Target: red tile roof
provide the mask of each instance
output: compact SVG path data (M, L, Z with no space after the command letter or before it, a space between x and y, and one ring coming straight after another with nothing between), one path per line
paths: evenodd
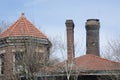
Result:
M22 13L21 17L12 25L6 30L0 34L0 38L3 38L13 36L11 37L18 36L31 36L41 38L47 38L46 35L45 35L40 31L28 20L26 18L24 15L24 13Z
M88 55L84 55L77 58L75 58L75 64L71 67L68 68L67 65L68 67L67 61L64 61L59 63L52 66L43 67L45 68L43 69L45 73L46 72L49 73L53 75L61 76L69 74L72 75L79 75L77 74L82 75L120 75L119 70L120 72L120 63L118 62L116 62L103 58L97 56L92 54L86 54ZM69 72L68 70L70 69L71 71Z
M82 56L75 59L76 66L75 64L75 66L81 69L86 70L120 70L120 63L118 62L116 62L103 58L90 54L89 54Z
M103 58L97 56L92 54L88 54L75 58L74 62L75 60L74 64L75 63L71 68L74 72L74 70L77 71L75 70L86 71L107 71L111 70L109 71L114 70L119 70L120 72L120 63L118 62L116 62ZM67 65L67 61L64 61L54 66L57 67L55 68L53 69L57 70L59 69L55 69L58 68L62 68L60 69L68 67L65 65Z

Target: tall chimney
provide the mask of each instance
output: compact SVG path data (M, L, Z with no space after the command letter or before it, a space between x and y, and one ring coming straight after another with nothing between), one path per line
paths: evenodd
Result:
M68 60L68 64L73 64L75 54L74 53L74 24L73 20L66 20L66 24L67 38L67 50Z
M99 30L100 26L99 19L88 19L85 26L86 28L86 54L93 54L97 56L100 56L99 47Z

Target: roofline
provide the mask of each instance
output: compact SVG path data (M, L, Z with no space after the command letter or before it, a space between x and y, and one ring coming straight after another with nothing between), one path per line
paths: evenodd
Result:
M81 56L80 56L74 59L76 59L82 57L86 55L90 55L95 57L98 58L102 59L103 60L109 61L115 63L119 64L118 63L120 64L120 62L112 61L114 60L109 60L109 59L98 56L91 54L86 54Z

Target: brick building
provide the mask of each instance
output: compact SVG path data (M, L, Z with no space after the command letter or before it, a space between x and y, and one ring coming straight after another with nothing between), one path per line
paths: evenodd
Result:
M49 76L53 76L54 80L86 80L119 80L120 78L120 63L118 62L113 61L103 58L100 56L99 45L99 35L100 23L98 19L88 19L85 26L86 32L86 55L85 55L75 58L74 47L74 22L71 20L67 20L65 24L66 24L67 38L67 51L68 57L66 61L60 63L52 68L50 69L53 69L49 72L51 72Z
M53 66L47 67L44 68L44 72L43 74L39 74L37 75L39 80L66 80L69 76L70 78L70 80L74 80L76 78L79 80L117 80L116 77L119 79L120 77L120 63L105 59L100 57L99 44L99 35L100 23L98 19L88 19L85 26L86 32L86 55L85 55L75 58L74 43L74 22L71 20L67 20L65 24L66 24L67 38L67 48L68 60L65 61ZM0 34L0 80L10 80L12 77L14 80L14 76L17 72L19 75L19 71L24 68L22 67L24 66L23 63L27 62L25 61L31 62L28 64L24 64L30 66L30 69L38 66L35 71L37 71L41 70L41 64L42 65L46 65L48 60L49 60L49 50L51 46L51 44L46 35L45 35L34 26L31 22L27 20L23 13L22 13L21 17L12 25L6 30ZM31 66L31 63L35 63L39 57L43 62L40 63L40 66L33 64ZM35 54L38 56L36 57L31 57L28 55L25 54ZM28 71L25 65L25 72L26 70ZM113 79L111 78L114 78L110 76L115 76L115 78ZM25 58L25 60L22 59ZM23 62L20 61L23 60Z
M41 58L39 59L44 60L44 63L48 61L49 59L49 52L51 45L50 41L48 40L47 36L40 31L28 20L26 18L23 12L21 16L14 24L13 24L0 34L0 80L11 80L14 76L14 74L19 73L19 72L23 67L23 63L27 66L28 65L30 65L34 67L36 66L34 65L31 64L32 63L35 63L37 59L35 58ZM33 57L33 55L30 60L28 56L29 56L34 54L38 57L34 56L34 60L32 59ZM25 63L27 61L31 62L31 63L28 64ZM27 57L23 56L26 55ZM25 58L24 61L23 58L24 58ZM22 63L22 59L23 61ZM29 54L31 55L28 55ZM42 62L41 63L42 65Z

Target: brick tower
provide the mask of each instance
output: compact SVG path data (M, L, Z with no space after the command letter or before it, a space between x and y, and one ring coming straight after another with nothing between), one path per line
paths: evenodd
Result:
M97 56L100 56L99 47L99 32L100 24L98 19L88 19L85 26L86 30L86 54L93 54Z
M44 62L40 64L44 64L45 65L49 59L49 52L51 45L50 41L48 40L47 36L40 31L28 20L27 19L24 15L24 13L22 13L21 17L12 25L10 27L0 34L0 74L3 75L4 79L6 78L10 80L15 80L14 77L15 74L19 74L22 69L23 72L23 67L29 66L29 68L31 67L37 69L36 67L39 65L34 64L39 61L40 62L44 61ZM0 80L4 80L1 78L0 76ZM27 70L26 68L25 70Z
M71 20L66 20L66 24L67 38L67 48L68 60L68 64L73 64L74 58L75 57L74 50L74 22Z

